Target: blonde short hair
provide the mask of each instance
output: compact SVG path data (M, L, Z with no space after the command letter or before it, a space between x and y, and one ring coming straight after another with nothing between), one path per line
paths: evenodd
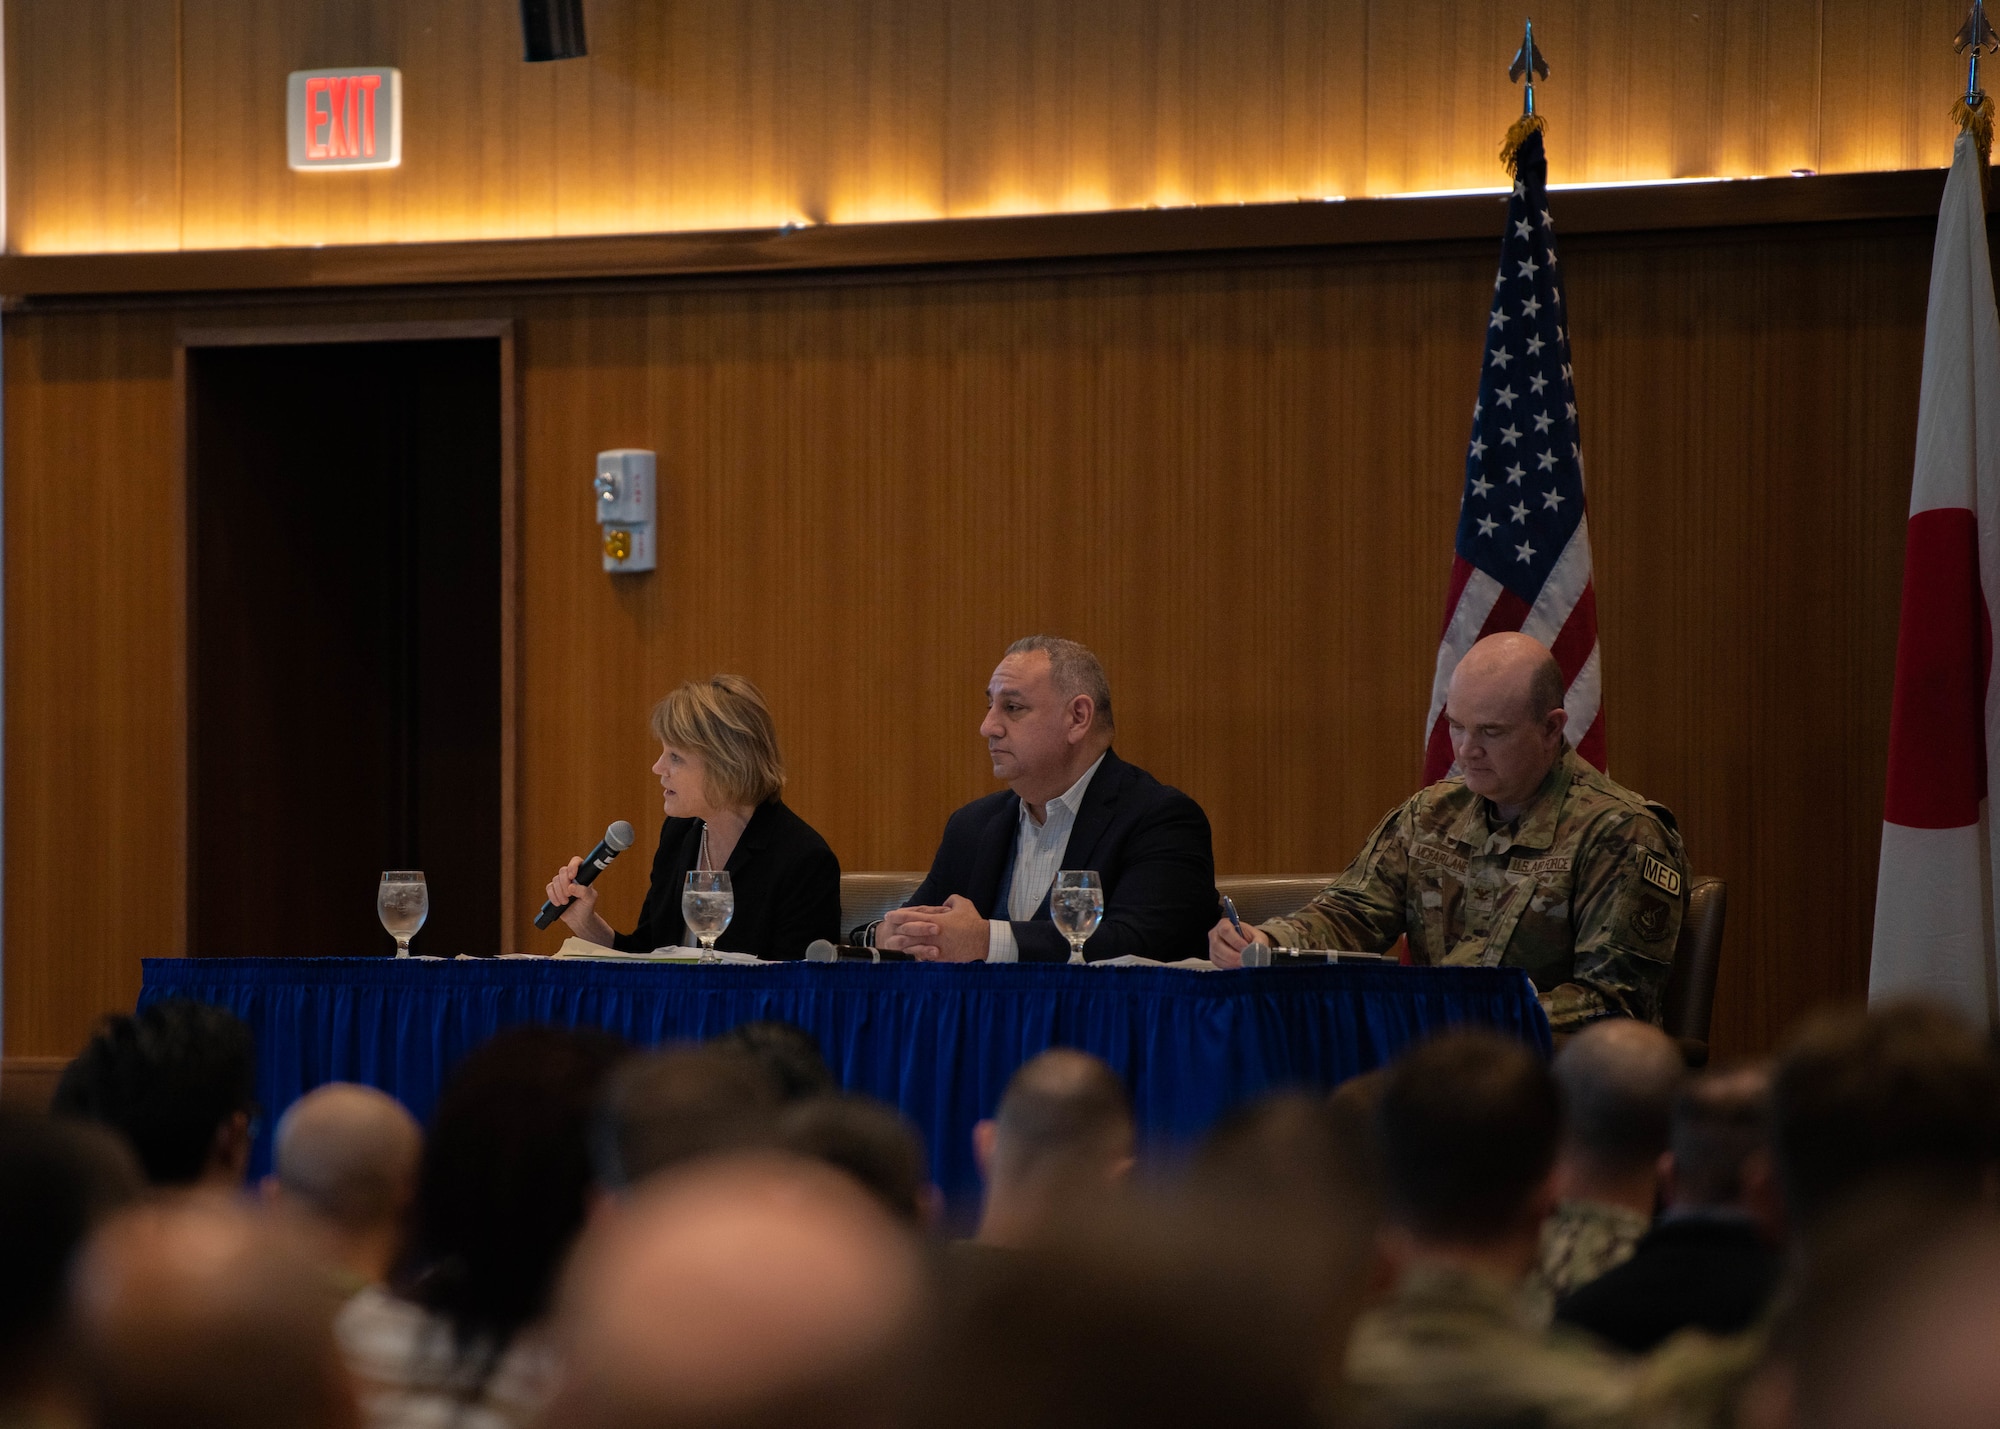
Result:
M707 680L688 680L669 694L651 711L651 731L665 745L696 754L703 761L710 800L721 805L755 807L779 795L785 776L772 717L761 691L750 681L735 675L718 674Z

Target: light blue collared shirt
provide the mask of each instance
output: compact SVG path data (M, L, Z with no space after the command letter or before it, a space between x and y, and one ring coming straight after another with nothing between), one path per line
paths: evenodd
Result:
M1037 825L1025 800L1020 803L1017 840L1005 917L989 920L989 963L1018 962L1018 946L1009 921L1031 920L1048 892L1066 854L1069 837L1086 792L1103 759L1102 754L1065 793L1047 802L1045 819Z

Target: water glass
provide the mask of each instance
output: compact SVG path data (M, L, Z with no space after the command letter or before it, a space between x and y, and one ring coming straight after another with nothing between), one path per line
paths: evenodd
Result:
M734 899L730 873L718 870L692 870L687 874L682 899L683 918L689 931L695 935L704 954L714 954L716 941L733 919Z
M378 892L378 915L384 928L396 941L398 958L408 958L410 940L422 927L427 918L428 898L424 874L419 871L385 871L382 875Z
M1087 870L1071 871L1058 871L1051 893L1051 912L1054 923L1071 944L1070 965L1084 964L1082 947L1101 923L1104 906L1104 892L1099 873Z

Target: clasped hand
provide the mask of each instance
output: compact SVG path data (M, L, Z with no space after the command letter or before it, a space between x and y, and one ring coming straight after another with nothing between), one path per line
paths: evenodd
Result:
M904 907L889 911L876 930L875 944L878 949L903 952L921 961L966 962L986 959L989 945L988 922L965 896L953 894L941 905Z

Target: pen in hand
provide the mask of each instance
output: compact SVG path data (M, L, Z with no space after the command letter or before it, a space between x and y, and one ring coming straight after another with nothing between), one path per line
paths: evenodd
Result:
M1247 942L1251 939L1240 922L1237 910L1230 896L1224 895L1221 900L1224 911L1235 932Z

